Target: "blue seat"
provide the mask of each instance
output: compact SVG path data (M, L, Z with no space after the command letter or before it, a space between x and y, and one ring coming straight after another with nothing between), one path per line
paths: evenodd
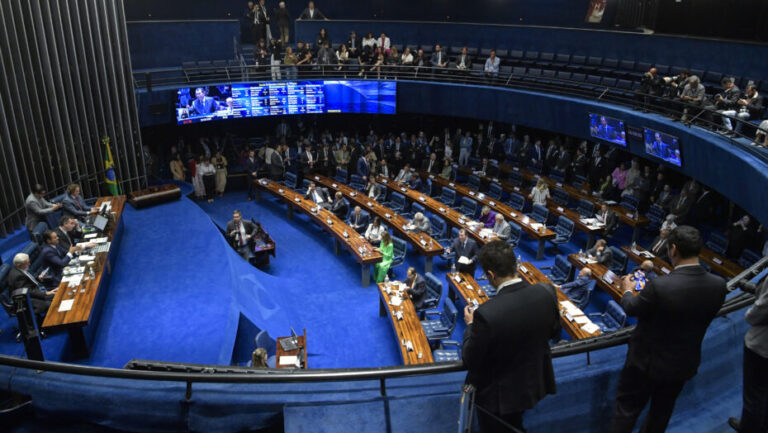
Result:
M439 304L443 291L443 285L440 279L439 279L430 272L426 272L424 276L427 288L427 297L426 295L422 308L418 311L424 311L436 308Z
M599 327L602 333L606 333L616 331L624 327L627 318L626 314L619 304L612 300L607 303L604 313L593 313L589 315L590 319Z
M442 362L455 362L461 360L461 346L459 342L452 340L441 340L439 348L432 351L433 361L437 363Z
M575 225L573 221L564 216L559 216L557 224L554 229L556 237L550 241L557 245L565 243L569 241L573 234Z
M565 180L565 173L561 171L553 168L549 174L549 178L557 182L563 183Z
M433 184L431 179L427 178L424 182L421 182L421 186L418 189L418 191L427 196L432 196L433 192Z
M467 187L474 190L479 191L481 187L481 178L476 175L470 175L468 178L467 183Z
M40 269L42 262L41 250L41 246L34 242L30 242L24 246L21 252L29 256L30 266L29 270L33 275L37 275L35 272Z
M575 174L573 177L572 183L571 183L574 187L578 188L582 188L583 185L587 182L587 178L584 176L579 174Z
M451 232L451 236L446 238L440 239L439 242L447 248L452 244L454 240L458 238L459 229L455 227L452 227ZM440 256L444 261L452 262L455 257L455 251L451 251L450 253L446 253L444 249Z
M742 253L738 260L738 264L743 268L748 268L756 263L761 258L760 255L749 249L745 249Z
M384 205L390 208L395 212L400 213L405 213L407 204L405 196L399 192L393 191L390 195L389 200L384 203Z
M709 239L706 243L706 247L712 251L717 254L723 255L726 251L728 246L728 238L722 234L718 232L712 232Z
M40 222L35 226L33 230L30 234L32 241L40 245L44 244L43 243L43 239L42 235L48 228L48 224L45 222Z
M418 202L413 202L410 207L410 208L409 212L402 213L401 215L406 218L413 218L413 217L416 213L420 213L424 214L425 213L425 209L423 205Z
M538 204L534 204L530 217L537 222L545 225L549 215L549 211L547 207Z
M308 191L311 180L304 178L302 181L302 185L300 189L298 190L296 190L302 194L303 194L307 191ZM318 186L317 188L319 189L320 187Z
M431 230L430 231L430 236L439 242L446 236L447 225L444 219L436 215L430 214L428 217L430 221Z
M568 261L566 257L562 255L556 255L554 265L552 266L551 271L548 275L551 281L556 284L562 284L568 281L570 275L572 270L572 264Z
M276 341L272 339L269 335L267 330L262 330L255 336L255 343L257 348L264 348L267 352L268 358L267 363L270 368L275 368L276 348Z
M347 170L339 167L337 167L336 174L334 178L335 181L346 184L348 178L348 174Z
M654 232L660 229L665 217L665 210L661 207L655 204L650 206L646 216L650 222L648 226L647 225L647 230Z
M576 304L579 308L579 309L584 310L590 302L591 296L593 292L597 282L596 280L590 280L590 281L587 286L587 293L583 300L580 302Z
M298 178L296 174L292 172L285 172L284 177L281 183L286 187L291 189L293 190L297 190L298 186Z
M507 243L511 245L514 248L516 248L520 241L522 236L522 229L519 225L515 223L510 221L509 223L510 227L510 235L508 239L507 238Z
M468 160L468 167L476 167L480 165L481 163L481 159L476 157L469 157Z
M437 341L450 338L455 327L458 316L458 311L453 302L447 301L443 303L443 311L439 312L435 311L426 313L427 320L420 321L430 345L435 344Z
M521 173L513 170L514 171L510 171L508 177L508 181L512 184L516 186L522 186L523 182L523 177Z
M390 266L390 270L392 270L396 267L403 265L405 262L405 258L407 250L407 244L404 240L394 236L392 236L393 250L393 256L392 263Z
M462 214L471 219L474 219L476 214L477 214L478 206L476 201L468 197L462 197L461 206L459 210Z
M626 254L620 249L614 246L609 247L612 252L612 262L609 269L618 275L622 275L626 268L628 259Z
M639 202L637 198L631 195L624 195L621 199L620 205L633 212L637 211Z
M576 209L580 216L584 218L591 218L594 214L594 204L588 200L582 199L578 202Z
M451 188L443 187L441 191L441 195L437 200L449 207L453 207L456 200L456 195L455 191Z
M515 193L510 192L507 204L513 209L522 212L525 205L525 199L522 195Z
M363 180L361 176L356 174L350 175L349 186L362 192L365 188L366 184Z
M553 188L551 196L553 201L560 205L564 207L568 207L569 198L570 198L568 194L565 190L557 188Z
M502 200L503 190L502 186L497 183L493 182L489 184L489 189L487 193L488 196L495 199L500 201Z

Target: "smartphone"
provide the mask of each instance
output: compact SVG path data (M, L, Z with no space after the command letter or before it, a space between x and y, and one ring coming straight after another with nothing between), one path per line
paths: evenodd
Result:
M643 290L646 284L647 280L645 272L640 269L636 269L632 275L631 280L635 282L635 291L639 291Z

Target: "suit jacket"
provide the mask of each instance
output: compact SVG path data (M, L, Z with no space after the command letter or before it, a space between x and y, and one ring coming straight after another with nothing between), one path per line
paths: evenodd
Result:
M82 236L82 232L81 232L76 228L67 233L59 227L54 230L57 234L59 239L59 246L65 250L65 251L69 251L70 247L74 246L77 242Z
M578 277L573 281L560 286L562 292L580 306L585 301L588 294L588 287L593 280L588 277Z
M442 64L448 62L448 55L444 52L442 51L439 53L436 51L431 54L430 63L432 67L442 67Z
M618 219L617 215L612 210L608 209L605 215L600 211L596 214L596 218L605 225L605 232L610 233L615 227L617 225Z
M660 237L662 236L657 236L653 241L648 247L647 249L656 256L667 262L669 261L667 251L667 240Z
M79 219L88 215L91 208L87 206L81 196L73 197L67 194L62 201L62 215L67 216L74 217Z
M466 257L472 260L475 264L477 261L477 254L479 250L476 242L472 238L467 237L464 246L460 239L456 238L450 247L452 252L455 252L457 260L462 256Z
M230 220L227 224L225 231L225 236L231 245L235 248L239 248L239 231L235 236L231 236L231 233L236 230L236 226L234 220ZM252 235L256 229L256 226L250 221L244 220L240 220L243 226L247 235ZM246 246L250 242L245 242Z
M701 344L706 330L723 303L727 290L725 281L720 277L710 274L700 265L678 268L668 275L649 280L644 289L638 295L626 294L621 298L621 305L629 316L637 317L637 326L631 337L625 366L637 368L641 370L654 380L679 382L693 377L697 372L701 357Z
M359 232L365 230L369 223L369 218L368 214L361 212L359 216L356 216L354 212L352 212L349 219L348 224L354 229Z
M324 203L328 203L328 204L332 203L328 191L324 188L316 186L315 191L322 198ZM305 199L309 199L318 204L315 194L310 193L308 189L304 197Z
M494 414L505 414L523 411L534 407L538 401L546 395L555 393L555 382L549 343L550 339L559 337L560 329L559 316L555 292L551 285L545 284L528 285L524 280L501 288L497 296L479 307L474 313L474 320L465 330L462 350L463 360L468 370L467 381L476 387L476 402Z
M370 187L366 189L366 196L375 199L373 200L377 200L381 197L382 193L382 188L378 186L378 185L374 183Z
M408 171L403 170L405 169L401 169L398 174L393 181L398 182L408 182L411 178L411 174L410 170Z
M504 221L501 223L495 223L493 227L493 232L497 234L500 239L505 240L509 239L511 232L511 227L508 222Z
M285 168L283 156L278 152L273 152L270 159L269 171L270 177L275 178L280 178L283 176Z
M258 172L259 166L258 161L256 157L255 156L253 160L249 159L251 158L246 158L244 165L245 170L252 179L251 180L255 179L256 177L251 176L252 173L257 172Z
M430 233L431 228L431 224L428 218L424 216L420 223L415 220L411 220L411 224L415 227L413 231L415 233Z
M441 170L444 163L436 158L434 162L433 160L431 171L429 167L430 161L429 157L423 161L422 166L423 171L427 172L428 174L437 175L439 174Z
M9 272L7 278L9 294L9 298L13 291L20 288L26 288L30 289L30 293L33 309L38 315L46 312L50 303L51 297L47 296L45 288L38 283L36 283L23 272L15 267L13 267Z
M25 201L25 207L26 213L25 224L28 230L32 232L37 224L41 222L46 222L46 215L54 211L53 206L54 204L48 201L44 198L38 199L34 194L30 194Z
M363 156L360 156L357 161L357 173L359 176L367 178L370 174L370 166Z
M211 97L204 97L202 102L195 98L192 103L191 107L189 110L189 115L205 115L213 113L216 111L216 105L215 100Z
M343 198L333 202L331 211L339 218L343 220L346 216L349 210L349 206Z
M677 216L682 218L686 217L689 213L692 205L695 199L691 194L685 195L682 194L672 201L671 208L671 213Z
M323 20L327 19L325 15L318 9L314 7L314 12L311 16L309 8L305 8L302 12L299 18L301 20Z
M60 245L52 246L54 245L44 244L41 251L43 267L48 267L49 269L47 276L50 280L50 286L58 286L62 278L63 268L68 265L72 258L67 254L69 250L64 250Z
M587 254L596 258L598 263L604 265L609 268L611 267L613 256L612 258L612 253L611 249L607 246L604 248L602 252L598 252L596 246L587 250Z
M418 274L414 274L416 275L414 279L406 279L405 283L408 287L406 290L411 297L414 306L417 311L422 309L427 293L427 289L426 282L422 276Z

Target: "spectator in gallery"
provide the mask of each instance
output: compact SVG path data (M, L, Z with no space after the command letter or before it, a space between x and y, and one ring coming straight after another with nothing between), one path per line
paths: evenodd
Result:
M184 181L185 177L186 169L179 153L176 153L170 163L170 169L173 175L173 179L179 181Z
M331 41L326 29L325 28L321 28L316 38L315 44L314 46L315 50L318 50L323 47L327 44L330 46Z
M427 60L422 49L418 49L416 54L414 57L413 62L414 72L414 76L418 75L420 69L427 66Z
M318 49L317 56L317 63L320 67L321 71L325 71L326 68L332 65L337 65L338 63L334 51L330 48L329 43L325 43Z
M679 100L684 104L688 104L681 109L683 114L681 118L682 122L687 122L691 116L696 116L699 112L698 110L692 114L688 112L692 109L689 105L700 106L704 103L706 95L704 86L701 85L699 77L695 75L692 75L685 86Z
M496 50L491 50L489 58L486 60L484 68L485 76L489 78L494 78L498 77L499 70L500 60L496 55Z
M271 72L271 76L273 80L278 80L282 79L281 69L280 67L282 56L282 50L283 44L281 40L273 38L270 42L268 49L269 57L270 55Z
M442 51L442 47L438 43L435 47L435 51L432 53L430 61L432 68L443 69L447 67L448 61L448 56Z
M375 62L374 62L369 71L372 72L376 72L377 76L377 80L381 78L381 72L383 65L384 67L385 59L384 55L382 52L378 52ZM361 76L363 74L362 70L361 72Z
M462 49L460 54L456 57L455 61L456 65L456 69L461 72L467 72L471 69L472 65L472 61L471 57L468 53L468 49L465 45Z
M386 73L385 79L392 75L396 76L399 71L400 59L400 55L397 49L397 47L393 46L385 57L385 64L387 65L386 69L385 67Z
M273 11L273 16L278 27L280 36L279 39L285 47L289 42L290 36L290 29L291 21L289 12L284 1L279 1L278 8Z
M329 20L320 10L316 8L313 1L309 1L307 6L301 14L297 20Z
M346 72L346 67L349 63L350 57L349 52L345 44L341 44L336 52L337 66L336 70L342 72Z
M313 55L307 44L301 41L297 42L297 48L296 53L299 59L297 63L298 70L303 74L311 68L311 63Z
M256 68L257 74L261 76L266 76L267 68L271 65L270 55L265 40L261 39L258 43L254 49L254 63L257 67Z
M372 52L376 47L377 49L377 44L376 40L373 36L372 32L369 32L363 37L362 42L362 48L364 49L369 48Z
M758 127L756 132L754 141L750 143L753 146L758 146L768 148L768 120L763 120Z
M388 37L383 31L377 41L377 45L380 50L386 55L388 55L391 49L391 41L389 37Z
M401 56L400 61L401 65L406 66L412 66L414 61L414 58L411 52L410 47L405 47L405 48Z
M349 53L349 57L355 59L360 55L361 47L362 49L361 43L361 39L357 37L355 31L350 31L350 35L345 45Z
M290 80L296 80L298 75L297 70L298 57L293 51L292 46L286 46L285 53L284 62L286 69L287 78Z
M383 282L390 269L393 259L393 246L392 239L387 229L384 229L381 233L381 240L378 247L373 250L380 252L382 256L382 262L376 263L374 268L375 282L379 283Z
M645 108L654 101L656 97L662 96L664 80L657 72L657 68L652 67L646 72L645 72L641 78L641 82L638 97Z
M763 108L763 99L758 93L756 86L753 82L749 82L746 87L746 92L741 98L737 99L735 106L730 109L723 110L721 111L723 125L727 132L735 131L730 118L737 117L740 121L736 124L735 132L740 133L743 126L743 122L752 119L757 118L761 115Z
M228 173L227 168L228 163L226 158L222 155L221 151L217 150L213 158L212 157L212 162L216 170L215 175L216 182L215 183L215 190L218 195L222 198L226 188L227 178Z
M731 77L725 77L721 80L722 92L716 94L711 101L708 101L705 105L706 110L704 116L708 123L713 122L713 111L717 111L723 119L722 113L725 111L731 111L738 107L738 101L741 96L741 91L735 84L735 79ZM722 132L729 132L727 129Z

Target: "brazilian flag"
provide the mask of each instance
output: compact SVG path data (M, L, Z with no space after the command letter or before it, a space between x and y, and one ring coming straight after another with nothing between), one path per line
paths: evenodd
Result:
M105 146L105 181L110 194L114 196L119 194L119 187L117 183L114 165L114 161L112 155L110 145L110 138L105 136L102 140L102 142Z

